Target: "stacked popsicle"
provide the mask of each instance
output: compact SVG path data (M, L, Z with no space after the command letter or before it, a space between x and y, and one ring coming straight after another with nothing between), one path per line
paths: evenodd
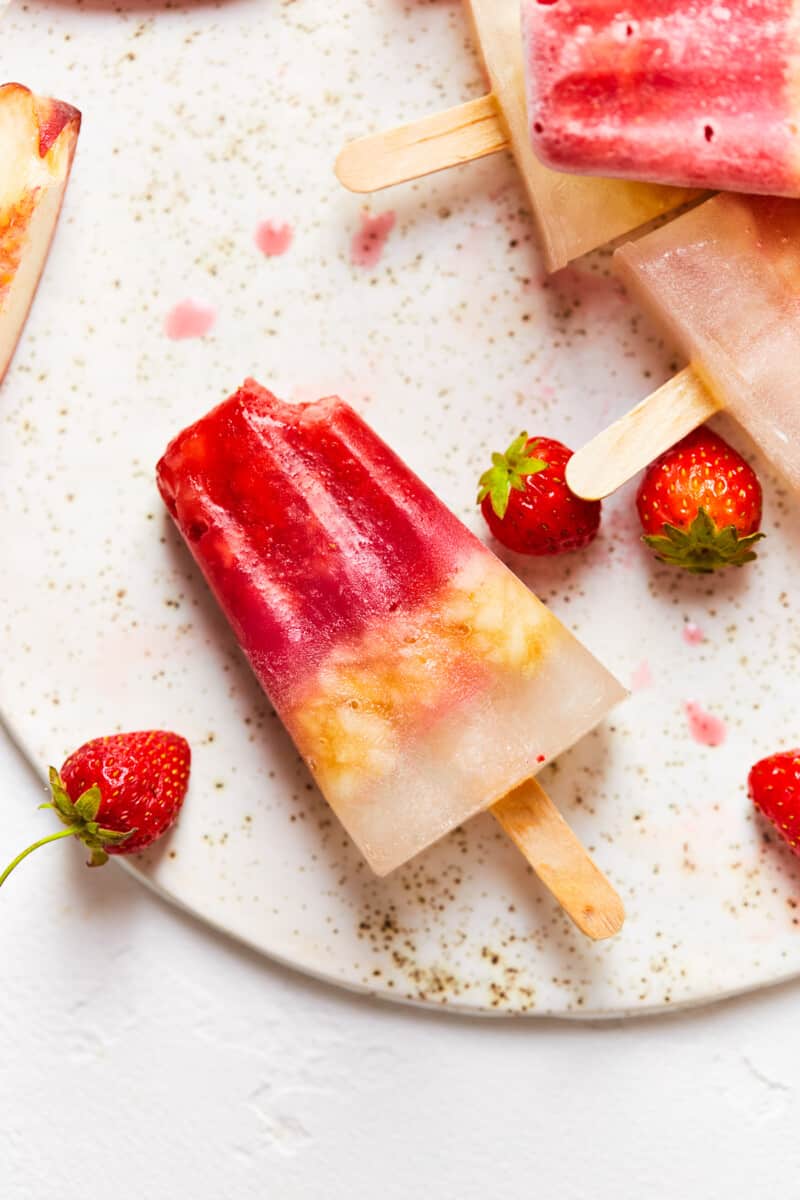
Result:
M798 118L796 15L792 5L772 1L720 4L712 0L643 0L625 5L604 0L581 3L522 0L529 126L532 144L544 162L564 170L784 196L800 195L800 125ZM722 194L617 252L615 260L622 276L687 353L691 366L577 454L568 467L569 484L580 496L595 498L607 494L722 406L731 410L795 487L800 485L796 383L792 364L800 360L800 201Z
M172 441L157 468L161 494L234 630L244 652L332 807L377 874L391 871L473 815L503 801L495 813L519 841L520 785L591 729L623 695L621 687L525 586L469 532L348 405L335 397L300 405L286 405L251 380L235 394Z

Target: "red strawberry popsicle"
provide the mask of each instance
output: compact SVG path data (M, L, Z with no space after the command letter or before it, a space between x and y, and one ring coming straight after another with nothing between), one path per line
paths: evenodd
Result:
M160 493L227 616L255 672L335 811L377 874L390 871L475 813L495 803L591 728L623 693L619 686L512 573L479 542L348 405L335 396L302 406L285 404L251 380L231 397L174 439L157 468Z

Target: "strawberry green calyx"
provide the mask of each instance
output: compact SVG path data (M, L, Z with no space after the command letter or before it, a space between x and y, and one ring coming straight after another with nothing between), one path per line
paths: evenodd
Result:
M96 819L102 799L100 788L96 784L84 791L74 803L69 796L58 771L52 767L48 771L53 802L40 807L53 807L59 818L91 851L89 866L102 866L107 860L106 847L120 844L133 835L134 829L122 832L101 827Z
M527 432L522 432L509 446L504 454L492 453L492 466L480 477L477 501L479 505L488 495L495 515L502 520L506 513L512 489L519 491L525 491L525 477L539 473L547 467L547 462L526 453L529 440Z
M719 529L702 506L688 530L684 531L665 522L663 535L644 535L643 540L660 561L683 568L694 574L708 574L728 566L740 567L757 558L752 546L766 535L759 531L742 537L733 525Z
M52 800L41 805L41 809L52 808L67 828L43 838L33 844L16 857L0 875L0 887L8 876L21 861L36 849L51 842L72 836L82 841L90 851L89 866L102 866L108 859L106 847L118 845L130 838L135 830L121 832L101 827L96 819L102 799L100 789L96 785L85 790L75 802L70 799L58 771L51 767L49 773Z

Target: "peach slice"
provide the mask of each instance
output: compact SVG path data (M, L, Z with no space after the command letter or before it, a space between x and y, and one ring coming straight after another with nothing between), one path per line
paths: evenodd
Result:
M0 383L4 377L26 319L47 255L59 214L79 133L81 117L75 108L57 100L35 96L28 88L16 83L0 84Z

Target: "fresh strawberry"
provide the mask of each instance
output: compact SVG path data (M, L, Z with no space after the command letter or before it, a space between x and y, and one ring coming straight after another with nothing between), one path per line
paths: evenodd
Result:
M492 467L480 477L477 501L494 536L507 547L520 553L536 556L549 556L579 549L589 544L597 534L601 516L601 502L583 500L572 494L565 481L565 467L573 453L560 442L547 438L530 438L524 431L513 441L504 454L492 454Z
M758 809L772 824L781 838L788 843L794 853L800 854L800 748L774 754L759 761L751 769L748 779L749 795Z
M114 735L95 739L85 744L68 757L59 772L51 766L49 774L52 799L40 807L54 809L67 828L40 840L21 853L0 876L0 886L20 861L41 845L70 836L79 838L91 851L89 866L99 866L106 862L110 854L132 854L147 847L168 830L176 819L187 791L191 757L190 747L184 738L170 732L150 731Z
M637 493L636 503L646 542L661 561L684 568L693 573L709 573L726 566L741 566L755 559L754 544L765 535L759 531L762 513L762 489L757 476L748 463L725 441L706 427L700 427L663 454L648 467Z

